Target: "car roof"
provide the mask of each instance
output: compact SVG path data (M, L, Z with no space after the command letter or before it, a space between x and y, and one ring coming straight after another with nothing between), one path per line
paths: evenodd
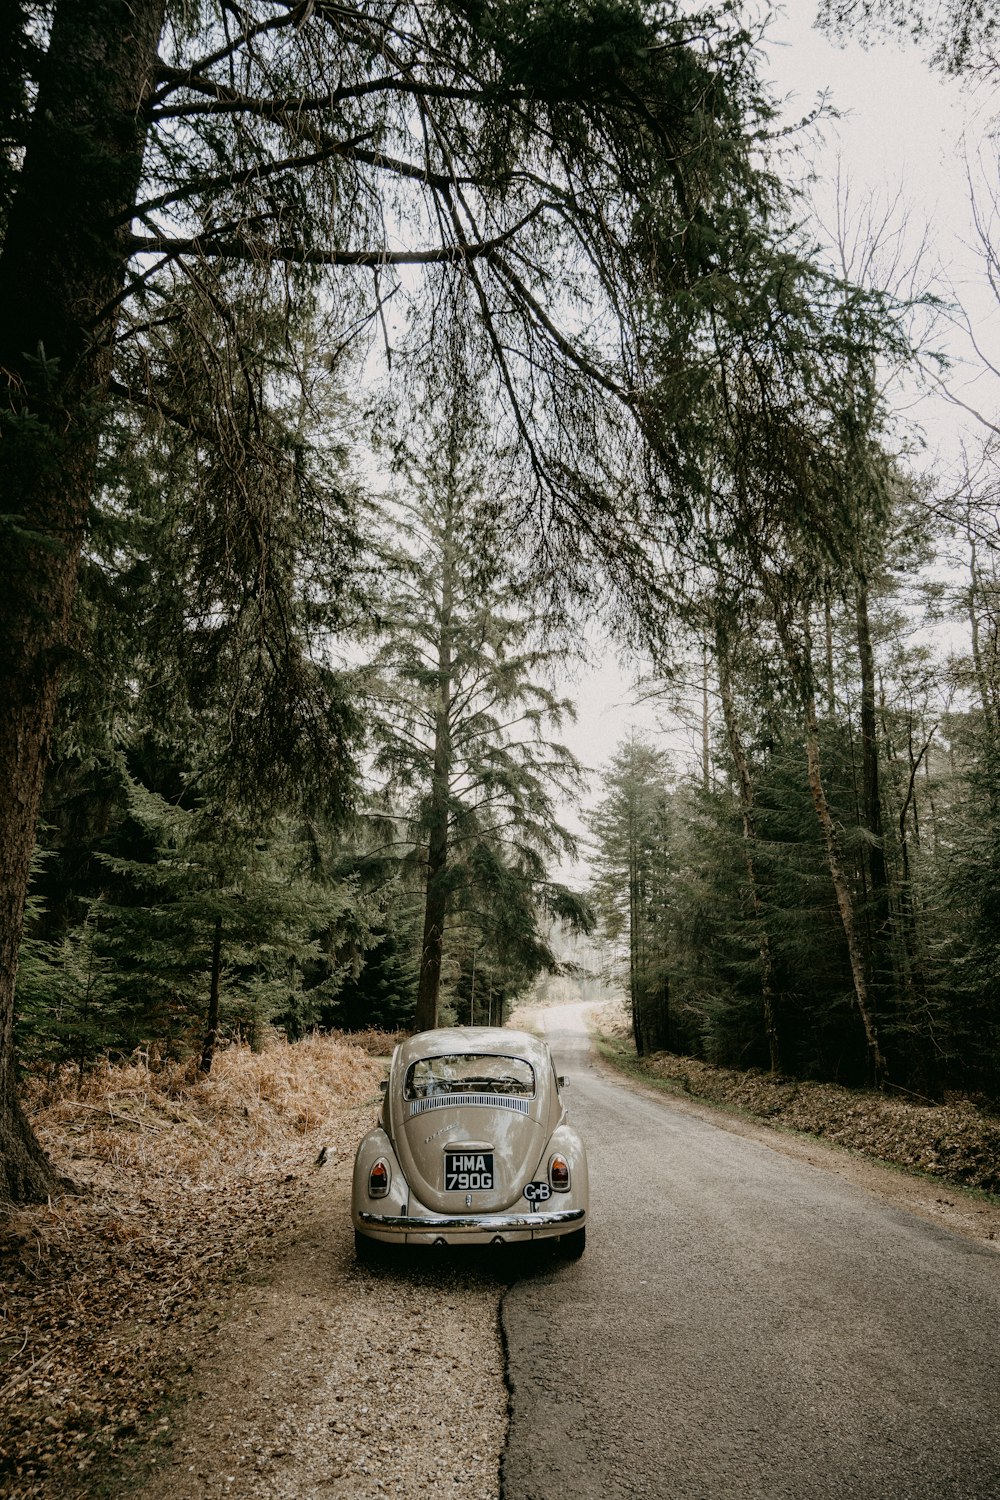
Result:
M398 1065L405 1068L420 1058L467 1053L483 1055L514 1056L527 1060L536 1067L548 1067L550 1056L547 1044L539 1038L529 1033L508 1028L490 1027L454 1026L417 1033L401 1043L397 1059Z

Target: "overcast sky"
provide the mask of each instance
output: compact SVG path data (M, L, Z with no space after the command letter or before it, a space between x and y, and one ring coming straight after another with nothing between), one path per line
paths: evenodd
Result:
M790 0L768 29L763 75L771 80L777 97L786 100L789 120L804 117L824 92L843 118L827 123L809 153L816 182L813 191L822 219L830 226L836 222L836 174L849 183L852 200L859 204L874 193L886 204L898 198L909 214L908 240L913 249L927 236L929 243L924 263L928 272L940 269L939 291L947 292L947 279L972 310L983 338L1000 345L992 303L984 297L981 267L974 249L965 161L986 142L998 102L963 82L933 74L921 52L901 44L836 46L813 27L817 6L810 0ZM579 721L566 738L577 757L590 767L604 765L632 726L652 731L657 716L652 706L632 706L632 670L617 663L612 646L597 650L603 659L577 683L567 687L578 703ZM913 390L898 393L899 406L927 432L927 451L914 461L941 469L954 461L962 430L973 425L947 402L927 396L915 402ZM974 381L972 363L956 366L955 381L962 383L971 403L987 408L1000 406L1000 390L990 392L992 382ZM697 754L695 739L676 724L663 740L682 761ZM958 360L968 351L945 326L935 334Z

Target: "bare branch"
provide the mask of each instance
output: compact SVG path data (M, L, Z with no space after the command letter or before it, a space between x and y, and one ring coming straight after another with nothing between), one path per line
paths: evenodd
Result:
M390 250L386 248L357 250L337 249L291 244L254 243L247 236L222 239L210 235L176 238L164 235L131 236L127 244L132 255L157 254L176 258L191 254L206 259L284 262L298 265L380 267L400 265L460 264L473 259L489 258L542 210L536 206L515 225L500 235L480 243L466 243L423 250Z

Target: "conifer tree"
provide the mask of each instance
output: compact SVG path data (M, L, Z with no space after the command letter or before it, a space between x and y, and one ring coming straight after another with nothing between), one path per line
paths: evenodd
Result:
M184 427L139 428L126 416L107 427L106 458L77 604L77 652L65 671L45 797L45 859L36 882L39 904L28 928L34 960L64 984L80 944L91 940L108 976L104 1032L98 1032L95 977L86 980L91 1039L117 1049L155 1040L199 1049L207 1072L220 1023L255 1031L254 1014L298 1032L329 997L338 968L312 950L320 938L335 949L348 912L365 927L358 901L331 869L324 849L342 824L351 798L357 721L339 677L322 662L321 646L348 606L344 573L355 552L352 496L341 451L328 428L318 440L304 385L269 385L273 351L265 341L240 349L241 388L224 389L218 368L237 353L219 345L216 364L193 361L185 324L199 309L178 299L179 326L164 330L158 351L162 367L186 393L189 413L226 435L221 448L208 450ZM318 994L305 999L302 972L326 968ZM233 341L246 337L247 306L233 302ZM23 1001L47 1030L44 1004L31 1005L22 986ZM229 1023L223 973L243 975L229 990ZM254 932L259 954L246 956Z
M418 849L424 916L414 1025L423 1030L437 1024L448 924L459 914L474 924L494 963L515 963L529 976L554 960L538 934L540 903L550 887L546 863L573 851L573 841L555 818L554 796L573 791L579 770L570 752L550 737L572 710L545 682L561 652L545 640L546 623L532 606L531 567L505 517L511 506L501 491L512 479L501 454L492 454L474 405L475 380L455 374L447 404L425 423L421 447L414 452L415 427L401 462L405 486L395 501L396 524L383 553L384 587L365 687L371 698L375 769L383 811L398 816Z
M619 1L570 7L492 0L487 5L275 4L185 6L170 0L13 0L0 23L0 306L0 367L5 395L0 507L11 564L0 610L0 779L10 792L0 809L0 1195L44 1198L53 1176L17 1109L12 1042L14 977L38 808L88 522L109 416L118 405L189 434L210 464L232 452L227 389L248 394L249 436L254 436L260 385L247 380L229 309L262 291L294 321L320 279L327 283L330 357L367 327L386 331L386 298L427 287L420 274L437 265L461 282L545 509L587 571L603 555L625 590L643 570L626 564L608 444L617 438L625 452L658 424L658 404L644 395L639 352L652 266L668 298L717 273L719 245L766 209L774 180L758 169L756 128L768 114L752 61L752 42L725 5L693 15ZM218 553L259 582L256 524L268 474L242 442L235 447L247 505L225 510ZM159 336L178 323L176 293L200 302L189 367L219 374L222 400L191 413L184 380L164 379ZM275 353L272 385L294 362ZM656 466L677 469L664 442Z
M612 941L623 935L628 943L628 981L634 1042L639 1056L669 1046L671 1037L669 910L672 896L671 818L668 785L669 764L666 756L635 735L620 746L604 774L604 795L587 820L595 846L595 863L598 874L591 896L605 932Z

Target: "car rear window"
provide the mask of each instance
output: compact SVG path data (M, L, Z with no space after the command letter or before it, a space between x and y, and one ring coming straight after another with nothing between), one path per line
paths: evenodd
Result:
M446 1094L494 1094L504 1096L531 1097L535 1091L535 1075L532 1067L524 1058L463 1053L423 1058L411 1064L404 1079L404 1099L411 1100Z

